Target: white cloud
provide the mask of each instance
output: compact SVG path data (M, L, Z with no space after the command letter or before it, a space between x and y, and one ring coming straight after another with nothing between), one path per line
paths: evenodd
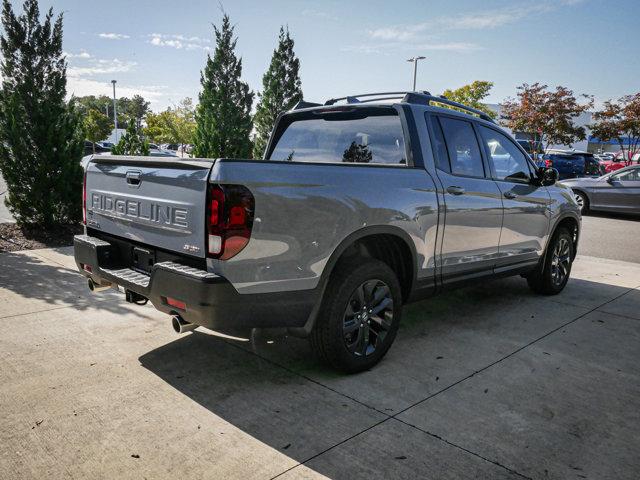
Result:
M121 73L131 71L137 64L136 62L128 61L123 61L115 58L112 60L97 59L90 62L90 65L80 67L74 66L67 69L68 76L71 77L90 76L102 74Z
M117 40L128 39L131 37L129 35L117 33L113 33L109 32L111 33L100 33L97 35L101 38L102 38L113 40Z
M208 40L195 36L188 36L180 34L165 34L153 33L148 36L148 43L155 46L162 47L168 47L177 49L192 50L211 50L208 44Z
M73 95L77 97L91 95L106 95L110 97L113 95L112 84L108 81L99 81L94 79L72 76L68 76L67 89L68 96ZM118 97L131 97L137 94L152 102L152 105L160 103L169 95L168 86L156 85L132 85L117 83L116 88L116 93Z
M584 0L561 0L556 2L545 1L537 3L515 5L498 9L459 15L452 15L444 17L438 17L428 21L419 23L382 27L368 31L369 38L377 40L404 42L416 40L424 33L451 29L462 30L476 30L491 29L514 23L532 16L554 11L565 6L572 6L580 3Z
M354 45L342 47L341 51L369 54L375 54L390 55L399 51L444 51L460 53L466 53L479 50L483 47L473 43L463 42L421 43L412 43L390 42L389 43Z
M417 35L427 30L430 26L426 23L409 25L385 27L377 29L371 30L368 33L371 38L378 40L390 40L402 42L414 39Z
M76 58L83 59L89 59L93 57L89 54L89 53L82 49L79 53L63 52L63 55L68 59Z

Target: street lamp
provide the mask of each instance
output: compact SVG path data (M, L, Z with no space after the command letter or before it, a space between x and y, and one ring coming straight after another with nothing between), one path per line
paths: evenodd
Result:
M413 75L413 91L417 90L416 89L416 83L417 67L418 61L427 58L423 56L416 56L406 60L409 62L411 62L414 64Z
M115 140L114 144L118 142L118 125L117 116L116 95L116 89L115 91L116 84L116 80L112 80L111 82L113 86L113 110L114 116L115 136Z

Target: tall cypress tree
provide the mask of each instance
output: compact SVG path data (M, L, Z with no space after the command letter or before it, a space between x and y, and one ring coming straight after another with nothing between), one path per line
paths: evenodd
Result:
M250 156L252 148L249 136L252 128L251 109L253 101L253 94L246 83L241 81L242 59L237 58L234 52L237 40L234 36L234 29L227 14L224 14L221 28L214 26L216 46L213 58L208 54L205 68L201 75L202 90L199 96L199 103L196 113L196 129L194 141L194 154L198 157L233 157L246 158Z
M254 121L257 134L254 143L254 149L253 153L255 157L262 157L268 140L278 115L282 112L290 109L303 98L299 73L300 63L293 50L294 42L288 31L281 27L279 34L278 45L273 53L270 65L263 77L263 92L258 94L260 100L256 110Z
M3 0L2 21L4 32L0 38L2 85L0 92L0 169L8 187L6 203L19 224L34 224L46 226L77 221L81 215L81 199L82 169L79 163L83 149L83 134L81 121L73 105L66 102L66 63L62 54L63 20L62 13L54 19L52 8L47 12L42 23L37 0L26 0L23 5L23 13L16 17L9 0Z

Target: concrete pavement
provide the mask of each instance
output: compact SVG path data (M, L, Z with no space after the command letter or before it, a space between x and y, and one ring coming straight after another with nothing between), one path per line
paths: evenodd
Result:
M592 212L582 218L582 229L579 250L582 254L636 263L640 263L640 250L636 241L640 238L640 216L633 216L599 212Z
M383 362L371 371L352 376L339 375L317 364L304 340L258 331L246 339L223 338L203 329L176 337L167 317L151 308L128 305L116 292L90 296L82 277L76 273L69 248L0 254L0 298L3 332L0 338L0 470L6 478L323 478L598 478L634 479L640 477L640 370L640 265L578 256L569 286L556 298L532 295L522 278L511 278L445 294L408 307L396 342Z

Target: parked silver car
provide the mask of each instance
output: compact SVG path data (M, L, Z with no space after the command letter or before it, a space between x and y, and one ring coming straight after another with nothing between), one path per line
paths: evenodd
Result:
M640 165L632 165L597 178L578 178L565 180L560 182L573 190L576 200L583 213L589 210L598 210L625 213L640 214Z

